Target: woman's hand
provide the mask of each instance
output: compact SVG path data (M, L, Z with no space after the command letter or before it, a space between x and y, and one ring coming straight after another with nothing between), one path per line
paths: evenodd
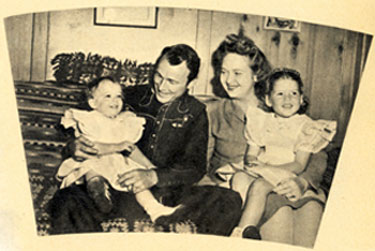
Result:
M96 155L97 155L98 151L94 147L94 143L92 142L88 139L83 136L81 136L76 139L68 144L67 147L68 148L70 153L75 160L79 161L83 161Z
M117 182L119 183L121 187L128 187L129 191L133 191L133 193L137 193L142 191L148 189L157 184L158 180L158 179L157 175L155 171L151 169L138 169L120 174Z
M295 201L299 200L304 193L308 186L308 184L306 180L301 177L293 177L295 178L290 178L282 181L275 187L273 191L280 195L286 196L290 201Z

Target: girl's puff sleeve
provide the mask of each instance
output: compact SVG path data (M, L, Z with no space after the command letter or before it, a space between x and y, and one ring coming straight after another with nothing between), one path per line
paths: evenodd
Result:
M295 150L298 151L317 153L327 146L332 140L336 132L337 125L336 121L323 120L319 120L315 121L310 119L302 126L301 132L299 134Z

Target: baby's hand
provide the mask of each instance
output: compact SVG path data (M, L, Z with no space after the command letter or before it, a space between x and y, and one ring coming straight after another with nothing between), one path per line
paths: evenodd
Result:
M255 167L258 167L259 166L259 162L257 161L251 161L253 162L249 162L245 163L244 168L246 170L250 170Z
M116 153L119 153L123 151L127 151L132 152L135 148L134 144L126 141L123 142L114 144L100 143L96 142L94 146L98 150L98 154L101 155Z
M123 151L133 152L136 147L137 146L133 145L135 144L127 141L123 141L125 142L120 143L120 149L121 153Z
M97 150L97 154L99 155L103 155L107 154L114 153L114 145L110 144L107 144L95 142L94 146Z

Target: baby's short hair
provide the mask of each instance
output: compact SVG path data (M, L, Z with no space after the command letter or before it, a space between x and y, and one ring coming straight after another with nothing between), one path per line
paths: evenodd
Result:
M88 83L87 88L87 99L93 98L93 94L94 92L98 87L101 82L107 80L120 85L113 77L109 76L103 76L105 77L100 77L95 79Z

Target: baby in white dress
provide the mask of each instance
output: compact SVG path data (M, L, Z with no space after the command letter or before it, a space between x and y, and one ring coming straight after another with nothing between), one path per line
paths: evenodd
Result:
M62 125L66 128L73 127L76 137L83 136L94 143L95 148L100 149L99 154L87 159L83 161L78 161L72 158L65 160L60 166L56 177L61 180L61 189L76 183L86 183L88 193L93 200L100 211L104 213L110 212L112 208L112 203L108 185L117 190L127 192L129 188L120 186L117 181L120 174L136 169L154 168L151 162L142 154L138 148L133 145L141 138L145 123L145 119L137 116L133 113L128 111L122 112L123 104L123 98L121 85L109 77L104 77L96 80L89 85L89 92L88 103L93 110L89 111L74 109L68 109L65 113L61 121ZM167 207L159 203L153 196L149 190L144 190L135 195L138 202L145 210L154 222L159 216L172 214L177 208ZM120 152L130 147L133 150L129 157L124 157Z

